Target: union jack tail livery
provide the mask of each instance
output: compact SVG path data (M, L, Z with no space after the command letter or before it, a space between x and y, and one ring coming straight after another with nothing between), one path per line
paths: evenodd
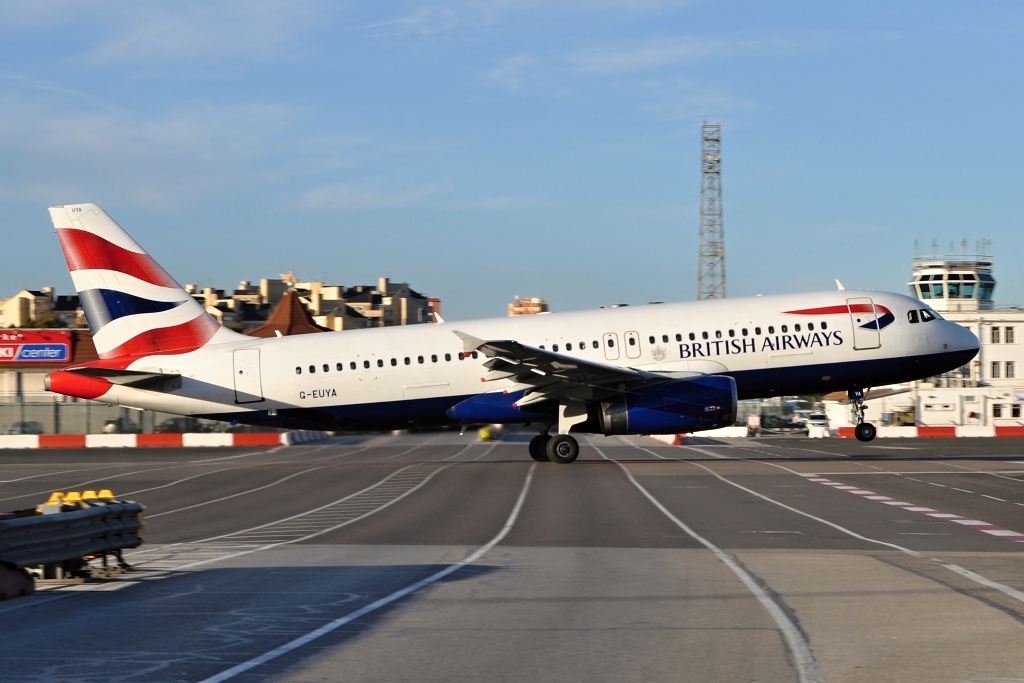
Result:
M196 350L210 341L218 332L229 334L214 319L99 206L89 203L50 207L49 212L93 335L93 340L101 360L159 354L178 354Z

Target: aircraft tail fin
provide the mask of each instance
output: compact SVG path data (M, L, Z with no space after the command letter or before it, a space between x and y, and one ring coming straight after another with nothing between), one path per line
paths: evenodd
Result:
M236 334L224 328L98 205L88 203L49 207L49 212L90 327L98 354L103 359L160 354L178 354L195 350L207 344L216 336L232 337Z

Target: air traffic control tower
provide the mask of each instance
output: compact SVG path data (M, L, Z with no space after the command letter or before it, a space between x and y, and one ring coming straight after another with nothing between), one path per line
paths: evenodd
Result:
M912 296L925 302L940 313L987 311L994 310L993 294L996 282L992 275L992 258L986 255L972 256L963 255L946 257L914 257L912 271L912 279L908 284Z
M957 426L959 435L994 436L1003 428L1021 429L1024 425L1024 306L996 308L993 296L996 282L992 274L991 242L982 239L977 250L979 255L969 255L963 242L959 254L942 257L934 254L930 257L914 256L909 287L911 295L926 303L948 320L958 323L977 335L981 343L978 355L968 364L954 371L905 385L906 392L887 396L871 402L869 418L879 426ZM826 405L832 427L842 425L844 419L851 423L848 406L842 405L832 408Z

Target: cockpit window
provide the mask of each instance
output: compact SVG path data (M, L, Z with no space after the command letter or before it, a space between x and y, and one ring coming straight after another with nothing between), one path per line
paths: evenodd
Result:
M908 317L909 323L914 324L919 322L918 314L918 310L909 310L908 313Z
M920 309L921 322L928 322L937 318L937 314L936 314L928 309Z

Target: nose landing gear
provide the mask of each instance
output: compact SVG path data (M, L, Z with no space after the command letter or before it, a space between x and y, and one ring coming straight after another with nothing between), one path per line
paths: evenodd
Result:
M871 442L875 437L877 432L875 426L865 421L865 415L866 407L864 406L866 390L860 389L849 389L848 394L849 398L854 407L857 418L857 424L855 428L855 435L858 440L862 442Z

